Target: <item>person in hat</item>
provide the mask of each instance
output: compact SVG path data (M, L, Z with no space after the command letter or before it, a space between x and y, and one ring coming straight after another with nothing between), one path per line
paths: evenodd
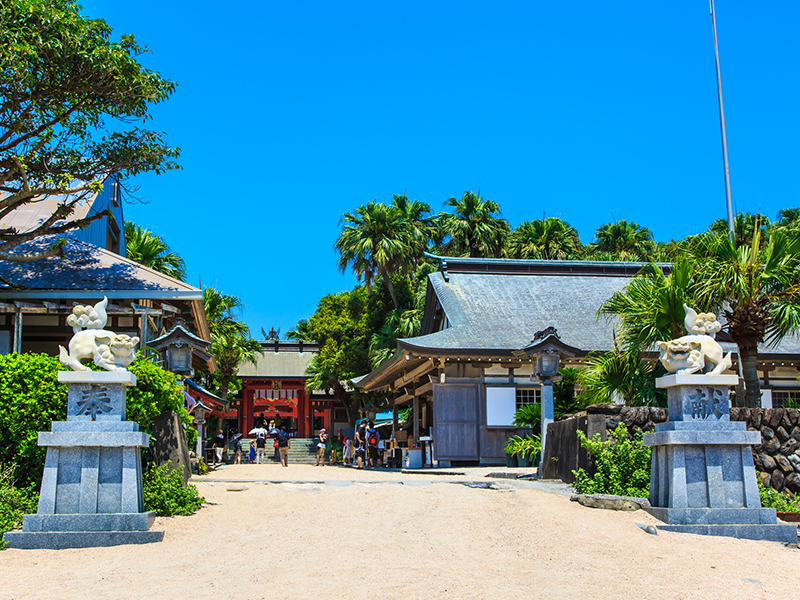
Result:
M325 428L322 428L319 435L319 441L317 445L316 464L315 466L324 466L325 456L325 448L326 450L328 436Z

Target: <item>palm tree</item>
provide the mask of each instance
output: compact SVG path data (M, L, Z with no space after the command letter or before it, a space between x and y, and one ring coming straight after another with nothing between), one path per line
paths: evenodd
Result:
M246 361L256 366L258 358L262 353L262 345L256 340L245 336L227 333L212 333L211 352L215 358L219 377L219 392L222 399L227 400L231 381L236 375L241 364Z
M578 381L582 390L579 400L585 405L614 401L615 397L622 397L627 406L651 405L665 405L665 392L655 387L655 378L664 371L660 363L643 359L640 353L631 351L625 352L616 349L605 353L589 354L585 368L578 374Z
M651 264L644 268L620 291L603 303L598 311L598 316L617 319L616 329L617 337L626 352L640 352L652 350L657 341L674 339L685 335L684 326L685 312L683 306L685 302L702 312L713 307L706 304L699 304L693 292L695 288L695 265L690 257L682 257L675 262L668 275L656 264Z
M203 291L203 304L210 330L212 334L249 336L249 329L245 323L240 321L233 313L243 308L243 304L237 296L225 294L212 287L205 287Z
M434 218L431 214L431 205L415 200L409 200L407 194L393 195L392 206L398 210L406 224L412 243L410 251L411 266L416 267L430 243L436 235L437 231Z
M789 208L785 209L781 209L778 214L778 220L773 224L776 226L785 228L796 229L800 228L800 208Z
M235 377L242 362L249 362L255 365L262 351L261 343L251 338L249 329L245 323L237 318L235 312L242 308L243 304L238 297L223 293L210 286L203 289L203 303L211 335L211 353L215 358L219 380L219 392L222 399L227 400L231 381Z
M726 234L707 233L694 239L692 249L698 259L697 296L708 305L725 306L724 314L727 321L727 329L738 348L746 390L745 401L748 408L760 407L760 386L757 368L758 344L763 342L775 346L787 335L800 329L800 279L798 267L798 255L800 251L800 238L779 228L771 231L761 251L761 228L755 228L750 245L736 246Z
M522 259L562 259L575 257L580 253L581 243L577 230L566 222L556 217L523 222L511 233L508 243L508 253L510 257Z
M770 226L770 221L766 216L755 213L738 213L734 218L734 236L737 246L751 245L755 231L759 229L763 241ZM727 219L718 219L709 226L709 231L715 233L728 235L729 229L729 225Z
M443 245L444 252L474 258L482 257L489 258L502 256L506 240L510 230L508 221L500 217L500 207L496 202L481 198L479 194L467 190L459 201L452 196L443 205L454 208L455 213L440 213L437 218L441 234L450 240Z
M602 225L595 233L595 240L590 249L615 254L631 255L636 256L640 260L648 260L654 250L653 236L650 230L635 223L621 220Z
M340 257L338 263L339 270L343 273L350 267L359 279L363 280L369 290L375 275L380 275L387 285L396 310L401 308L389 273L397 271L404 273L409 271L412 264L412 256L417 243L402 212L396 206L387 206L372 199L368 204L359 207L352 213L345 213L341 221L345 223L342 231L334 246Z
M288 339L302 341L308 341L312 340L311 334L309 328L308 319L301 319L294 327L285 333L285 338Z
M163 238L132 222L128 221L124 225L124 232L127 258L173 278L184 281L186 276L185 263L178 253L172 251Z

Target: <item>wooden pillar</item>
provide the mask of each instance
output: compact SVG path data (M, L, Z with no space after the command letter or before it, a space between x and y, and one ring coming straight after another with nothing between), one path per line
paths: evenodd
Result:
M244 438L249 430L249 428L245 431L246 423L246 418L245 414L247 398L247 389L248 391L247 383L243 383L242 390L242 400L238 408L238 429Z
M413 408L412 412L413 424L413 428L414 442L416 446L419 446L420 429L419 426L419 397L415 395L413 398Z
M245 423L243 433L245 436L253 427L254 405L255 390L248 388L246 393L244 402L245 404Z
M398 407L395 402L394 404L394 400L393 398L392 419L392 424L393 422L392 428L393 432L398 430L399 429L398 425Z
M328 435L333 435L334 423L334 409L330 406L327 411L327 424L326 428L330 434Z
M308 432L308 417L310 410L310 399L305 389L300 389L298 392L297 419L297 436L304 438L309 437Z

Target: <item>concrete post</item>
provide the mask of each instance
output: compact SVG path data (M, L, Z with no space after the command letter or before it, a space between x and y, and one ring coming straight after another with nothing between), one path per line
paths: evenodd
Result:
M541 476L543 469L543 464L545 453L545 447L548 424L554 422L554 405L553 386L551 380L547 379L542 382L541 429L541 451L539 467L539 473Z

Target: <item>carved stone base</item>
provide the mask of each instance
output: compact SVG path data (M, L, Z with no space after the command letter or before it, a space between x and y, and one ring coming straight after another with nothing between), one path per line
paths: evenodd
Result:
M5 533L4 540L10 548L25 549L55 549L103 547L132 544L143 544L163 541L164 531L85 531L53 532L25 532L13 531Z
M657 387L668 388L669 422L655 425L655 432L644 435L644 444L652 447L650 498L651 507L645 510L666 523L659 530L797 543L797 532L795 526L778 523L774 509L762 509L757 487L751 445L760 443L760 433L747 431L745 423L730 421L728 387L737 383L738 377L721 375L670 375L657 380Z

